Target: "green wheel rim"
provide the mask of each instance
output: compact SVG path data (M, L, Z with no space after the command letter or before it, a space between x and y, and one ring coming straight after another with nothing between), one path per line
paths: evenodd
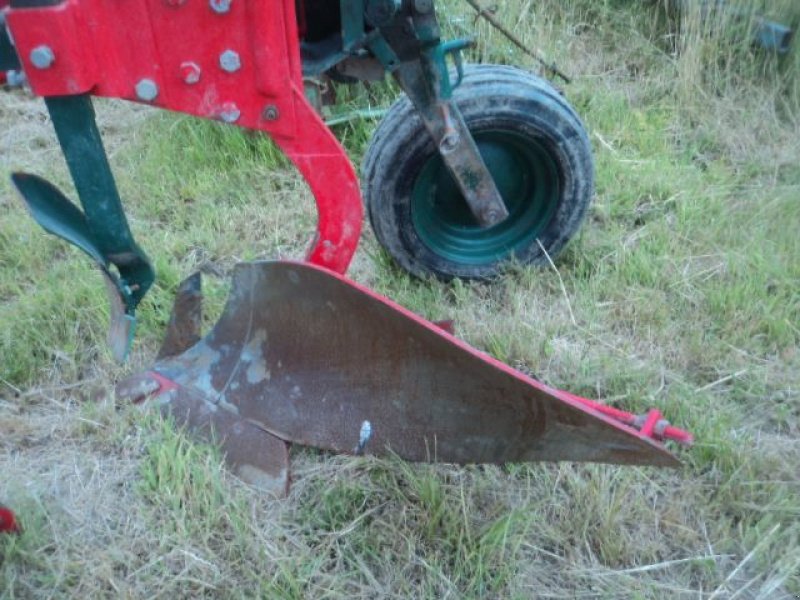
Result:
M532 244L551 220L558 206L560 191L558 167L548 152L538 141L511 131L487 130L472 133L482 156L492 175L509 212L509 217L501 223L486 229L480 227L472 214L438 153L425 163L413 187L411 199L411 212L413 225L422 242L434 253L448 260L462 264L483 265L507 258Z

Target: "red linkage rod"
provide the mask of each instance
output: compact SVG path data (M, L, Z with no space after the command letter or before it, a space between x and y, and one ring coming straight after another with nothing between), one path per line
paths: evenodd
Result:
M656 409L651 409L646 415L635 415L619 409L566 392L562 391L564 395L575 401L579 402L591 409L613 418L625 424L635 428L644 436L660 441L669 439L688 446L693 444L694 438L692 434L669 424L663 417L662 413Z
M0 506L0 533L20 533L21 530L14 513L9 509L1 505Z

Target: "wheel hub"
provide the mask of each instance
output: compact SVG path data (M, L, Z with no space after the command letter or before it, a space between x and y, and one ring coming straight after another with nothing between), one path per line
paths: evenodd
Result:
M438 154L431 157L424 165L415 183L412 193L412 217L415 228L423 242L430 250L448 260L475 265L486 264L509 257L516 249L529 246L550 221L558 206L560 184L557 166L542 144L518 133L498 130L472 132L478 147L509 211L509 218L492 227L482 229L471 213L467 204Z

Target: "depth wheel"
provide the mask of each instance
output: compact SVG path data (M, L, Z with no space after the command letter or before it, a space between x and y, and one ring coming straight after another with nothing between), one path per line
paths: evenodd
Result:
M492 65L467 66L464 80L452 95L508 208L509 218L493 227L479 227L410 101L405 96L395 103L377 129L367 151L362 169L364 195L369 219L378 240L401 266L417 276L434 275L444 280L455 277L485 279L498 275L510 259L526 264L543 264L547 260L542 248L552 257L559 253L578 230L593 196L593 163L590 143L578 115L547 81L512 67Z

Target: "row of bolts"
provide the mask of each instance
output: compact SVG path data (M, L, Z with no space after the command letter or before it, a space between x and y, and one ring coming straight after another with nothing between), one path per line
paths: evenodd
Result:
M29 58L33 66L38 69L48 69L55 61L55 55L52 49L46 45L39 45L31 50ZM147 77L137 82L135 92L138 99L145 102L153 102L159 94L157 83ZM234 73L241 68L241 61L238 53L231 49L227 49L219 55L219 65L222 70L228 73ZM180 66L181 77L186 84L193 85L200 81L201 70L199 65L191 61L185 61ZM225 122L234 123L239 119L241 112L233 102L225 102L218 116ZM231 0L210 0L209 5L216 14L223 14L229 12L231 5ZM268 105L263 112L264 119L268 121L276 121L279 115L276 105ZM182 5L186 0L167 0L171 5Z

